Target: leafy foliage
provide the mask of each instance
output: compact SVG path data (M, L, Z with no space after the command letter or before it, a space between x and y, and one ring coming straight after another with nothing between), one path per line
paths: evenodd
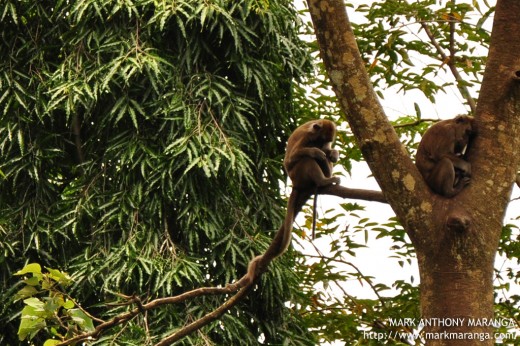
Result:
M27 265L21 270L13 274L18 276L25 275L29 275L24 281L24 287L17 292L16 299L23 299L25 306L21 313L21 320L18 332L19 339L23 341L27 338L32 339L40 330L48 328L52 334L61 338L73 336L76 331L92 331L94 328L92 318L65 294L61 290L61 288L67 288L72 282L70 278L67 274L55 269L47 268L47 272L42 272L41 265L34 263ZM45 341L44 346L50 346L58 343L59 339L49 339ZM42 292L47 293L47 295L40 298Z
M487 2L481 3L477 1L467 2L424 0L411 2L403 1L372 2L368 5L361 5L355 9L365 14L366 22L354 26L358 44L367 62L369 72L373 75L374 84L381 87L396 86L402 91L419 90L433 102L439 92L447 92L450 85L470 87L480 85L490 34L486 27L494 8L488 6ZM464 75L464 80L456 80L441 82L444 70L448 72L450 64Z
M329 209L321 219L319 238L326 237L331 239L327 247L320 246L318 255L307 254L298 258L297 267L304 279L302 287L307 304L303 304L299 309L309 327L315 332L322 342L331 342L338 340L352 344L367 345L380 345L383 340L376 340L367 336L370 332L383 333L391 330L407 333L405 328L392 326L387 322L391 319L398 321L406 319L420 320L418 286L398 279L391 287L381 282L381 278L365 275L363 265L355 265L359 250L370 246L370 242L386 237L391 238L393 242L391 251L399 262L410 262L415 257L415 253L402 227L394 219L384 223L364 217L365 207L355 203L343 203L340 213ZM366 292L360 295L350 290L348 282L357 282ZM401 341L385 337L384 341L391 345L402 345ZM347 220L347 226L337 226Z
M283 178L280 161L287 134L295 117L291 81L302 76L310 68L309 57L297 35L300 24L290 1L148 1L12 1L0 4L1 27L0 92L0 169L4 175L0 181L1 280L3 305L0 316L5 331L0 338L2 344L16 344L16 325L14 317L19 305L13 302L11 286L16 283L11 275L30 261L69 272L75 278L71 293L93 314L102 314L104 301L113 299L112 291L149 297L172 295L201 285L222 285L242 274L250 258L265 248L284 211L278 189ZM278 264L251 298L226 316L223 329L217 323L185 341L195 345L203 339L219 344L236 344L238 340L263 340L267 343L278 343L307 344L311 336L299 327L299 318L283 305L293 294L297 278ZM150 316L150 324L135 319L129 327L116 329L100 343L117 335L123 343L149 344L153 338L184 324L186 318L200 316L222 302L222 297L207 297L202 300L169 308Z
M140 295L144 299L177 294L195 287L226 284L244 272L248 260L266 248L281 221L285 204L278 191L284 179L280 163L287 135L295 123L319 116L338 118L339 112L317 53L316 42L300 42L299 32L311 33L310 25L302 26L289 0L190 1L138 0L19 1L6 0L0 4L0 57L0 295L1 344L16 345L22 304L14 300L21 285L13 274L32 261L71 273L75 281L66 289L92 314L107 319L126 310L126 306L105 307L119 293ZM352 259L375 240L391 239L393 257L402 267L416 256L401 226L395 220L381 221L366 216L364 204L344 203L339 210L327 210L319 222L318 238L331 237L324 255L311 256L292 251L275 261L258 286L241 304L199 333L184 339L182 344L313 344L340 340L349 345L381 345L380 341L366 338L364 332L389 332L388 319L420 318L417 282L398 280L389 286L364 273L364 268L356 266ZM452 85L469 87L473 99L481 78L489 36L485 26L494 9L485 2L374 1L355 8L365 19L353 24L358 42L377 92L383 97L387 88L394 86L400 91L419 90L432 101ZM225 298L208 296L157 310L101 336L96 344L149 344L190 320L203 316ZM497 271L497 315L517 321L520 298L509 291L519 281L516 269L508 266ZM394 126L412 154L420 135L430 125L415 102L415 112L395 120ZM337 144L342 154L339 164L349 173L362 157L346 124L341 124ZM501 255L518 262L518 226L506 225L501 242ZM24 335L40 345L53 331L38 323ZM39 291L39 301L29 300L24 316L36 316L42 304L57 304ZM373 298L357 297L343 286L346 281L358 281ZM445 76L451 64L464 74L464 82ZM35 269L29 272L41 283L52 278ZM298 232L304 239L311 223L308 216ZM404 340L384 339L387 345L402 345ZM66 297L59 311L66 314L69 307ZM453 50L455 60L443 58L438 47L450 58ZM452 40L451 23L455 23L456 40ZM310 55L318 62L310 72Z

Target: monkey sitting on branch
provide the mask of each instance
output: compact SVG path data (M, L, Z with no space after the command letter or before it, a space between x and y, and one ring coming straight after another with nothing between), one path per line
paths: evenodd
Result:
M313 208L312 239L314 239L316 225L317 193L317 188L339 183L339 178L332 176L333 163L337 162L339 158L339 152L332 149L332 144L334 140L336 131L336 126L332 121L326 120L316 120L308 122L297 128L289 138L284 159L284 167L293 185L293 191L297 190L304 191L313 188L314 199ZM302 140L308 139L309 130L315 131L314 136L321 132L322 139L317 142L308 142L312 147L302 147ZM306 198L302 201L303 205L311 195L305 194ZM299 210L294 212L293 222L299 211ZM289 222L286 215L285 222ZM291 232L292 230L292 221L291 223Z
M432 191L438 194L449 198L454 196L460 192L469 183L471 175L471 165L465 158L465 152L470 141L476 133L473 116L460 115L452 119L444 120L436 123L427 130L423 136L419 145L416 155L416 165L421 174Z
M336 134L336 126L334 122L327 120L313 120L299 126L291 135L288 140L284 162L284 167L293 185L289 199L285 219L270 245L264 254L256 257L250 262L247 273L242 280L248 284L257 277L257 271L264 271L271 260L283 254L290 244L294 219L312 194L315 194L318 188L340 183L340 178L332 176L332 162L338 162L339 152L331 148Z

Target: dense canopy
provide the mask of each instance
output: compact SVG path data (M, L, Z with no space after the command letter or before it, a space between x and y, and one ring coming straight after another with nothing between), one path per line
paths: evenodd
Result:
M280 183L285 181L281 165L286 136L295 117L292 79L301 77L310 66L309 56L297 35L300 23L290 1L111 1L6 1L0 7L2 26L0 33L0 171L0 234L2 295L1 322L7 328L0 338L0 343L16 343L18 320L12 320L17 309L8 288L19 279L11 275L30 261L69 272L75 280L73 295L87 308L114 297L109 291L153 297L171 295L198 286L223 284L242 274L250 258L265 248L284 211L279 191ZM232 321L225 329L211 328L211 338L221 344L232 344L235 339L254 341L260 336L277 343L293 333L303 339L308 337L297 318L280 320L288 310L282 303L292 294L294 275L288 280L272 280L224 319ZM145 340L148 335L159 335L184 324L185 318L202 314L220 301L209 297L183 305L172 306L149 317L151 332L139 321L122 333L122 340ZM194 335L192 342L206 335Z

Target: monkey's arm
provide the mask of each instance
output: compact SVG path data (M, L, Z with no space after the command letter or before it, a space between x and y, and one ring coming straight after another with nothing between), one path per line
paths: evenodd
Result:
M463 158L461 156L454 154L448 154L444 156L444 157L449 159L452 163L454 168L460 170L463 174L463 175L467 177L471 176L471 164Z
M315 147L305 147L292 151L288 157L285 161L284 164L286 171L291 171L296 164L303 158L311 158L319 161L323 163L327 163L327 156L325 152Z
M327 159L334 163L336 163L339 159L339 151L334 149L326 149L328 150L324 150L324 151L326 155Z

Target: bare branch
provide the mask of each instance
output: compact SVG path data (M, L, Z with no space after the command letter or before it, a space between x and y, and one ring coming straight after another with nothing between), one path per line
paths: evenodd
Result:
M326 187L320 188L318 191L319 194L323 194L334 195L343 198L364 200L384 203L388 203L385 197L381 191L370 190L358 189L353 189L349 188L339 185L331 185Z
M78 158L78 160L80 164L84 163L85 160L82 147L81 132L81 124L77 114L74 114L72 120L72 129L74 137L74 141Z
M98 325L93 331L84 333L77 335L56 345L58 346L62 346L74 344L80 341L86 340L97 337L105 330L129 321L137 315L164 305L178 303L188 299L204 295L228 294L237 291L240 287L236 285L228 285L224 287L205 287L196 289L173 297L159 298L151 301L145 304L138 304L139 306L127 312L120 314L109 320ZM131 298L137 303L134 297Z
M323 259L327 259L327 260L339 263L352 267L360 276L370 287L373 292L377 297L382 306L386 308L388 306L387 305L377 289L374 285L370 277L362 273L362 272L357 266L350 262L342 259L339 259L326 256L325 256L321 254L319 256L313 255L307 255L307 257L310 257ZM345 295L355 301L352 297L345 292Z
M455 46L455 18L453 14L454 13L450 13L450 19L449 23L450 29L450 43L449 41L450 46L449 51L450 49L450 57L449 61L454 63L455 59L455 53L456 55ZM455 4L455 0L450 1L453 5Z

